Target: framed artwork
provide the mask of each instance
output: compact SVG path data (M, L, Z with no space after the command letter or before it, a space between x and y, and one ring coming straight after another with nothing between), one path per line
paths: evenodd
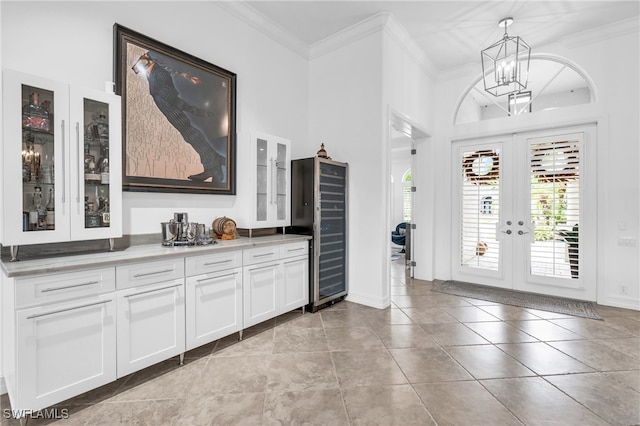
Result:
M114 24L114 72L116 91L122 99L123 189L134 191L235 194L236 110L236 74L119 25Z

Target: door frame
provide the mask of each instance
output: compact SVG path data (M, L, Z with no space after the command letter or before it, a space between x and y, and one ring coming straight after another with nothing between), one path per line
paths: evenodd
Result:
M530 163L528 140L583 133L583 141L580 152L581 163L580 198L581 237L580 268L580 282L575 286L550 286L552 280L542 276L536 283L530 271L530 256L525 241L515 242L509 237L501 246L499 260L502 267L496 272L475 270L469 276L483 279L482 284L522 291L593 301L598 300L598 251L597 247L598 235L598 199L596 151L601 131L598 121L594 120L582 124L562 126L561 125L519 133L515 131L493 136L460 139L452 141L451 145L452 213L461 213L460 209L455 205L460 198L460 187L461 171L459 161L460 149L464 147L502 145L509 143L514 148L505 156L505 150L501 150L500 173L515 181L515 185L500 185L500 216L498 226L503 226L505 220L523 220L513 214L518 212L529 220L530 186L528 182L528 172L514 168L522 165L518 161L524 162L524 155L527 159L527 171ZM453 279L465 277L459 266L460 256L459 222L452 214L451 233L451 275ZM514 194L509 191L527 188L527 196L516 199ZM576 296L576 291L585 290L582 294ZM517 259L526 264L516 263L513 256Z

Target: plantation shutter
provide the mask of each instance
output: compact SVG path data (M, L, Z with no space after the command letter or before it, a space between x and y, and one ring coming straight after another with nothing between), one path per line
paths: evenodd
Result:
M580 198L580 155L581 141L576 139L568 140L544 140L530 143L529 148L531 175L530 200L530 215L535 238L531 244L531 274L535 275L578 279L579 252Z

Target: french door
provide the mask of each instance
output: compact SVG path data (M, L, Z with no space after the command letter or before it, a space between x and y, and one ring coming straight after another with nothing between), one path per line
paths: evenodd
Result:
M595 152L595 124L533 133L507 135L479 140L456 141L453 145L453 213L452 276L454 280L543 294L595 301L596 297L596 204L595 164L591 152Z

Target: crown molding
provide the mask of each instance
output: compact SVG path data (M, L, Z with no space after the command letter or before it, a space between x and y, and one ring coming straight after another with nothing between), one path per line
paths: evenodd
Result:
M315 59L325 54L362 39L372 34L379 32L383 29L389 20L390 14L386 12L381 12L342 30L326 38L315 43L310 46L309 59Z
M272 20L242 1L217 1L211 0L211 3L231 14L295 53L305 59L309 59L309 46L301 40Z
M422 50L417 44L413 38L391 13L384 28L386 34L390 36L411 58L415 60L418 65L428 77L434 79L438 76L438 71L431 60L426 56Z
M585 31L565 37L559 40L561 44L569 48L573 48L582 46L597 42L638 32L640 28L640 22L637 17L634 17Z

